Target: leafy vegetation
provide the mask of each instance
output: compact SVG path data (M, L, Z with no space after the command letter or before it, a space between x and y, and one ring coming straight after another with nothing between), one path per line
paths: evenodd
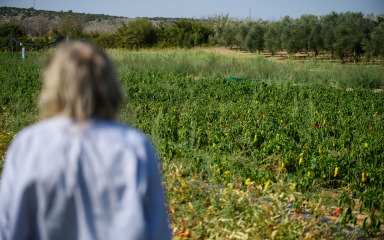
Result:
M359 223L366 233L373 236L382 230L381 225L384 220L384 165L384 93L373 89L383 85L383 66L343 65L318 62L271 62L258 55L239 56L235 55L221 55L201 49L196 50L128 51L112 50L108 52L115 61L127 100L121 108L119 119L142 130L152 138L160 157L175 238L271 238L349 238L354 237L336 229L336 222L344 228L348 224ZM22 128L38 121L36 99L40 90L42 68L48 59L50 52L31 53L27 59L21 60L19 54L1 53L0 80L0 115L1 159L13 135ZM315 189L333 190L338 188L341 193L335 194L334 206L325 204L326 200ZM352 212L360 210L366 214L366 219L357 219ZM335 221L324 221L324 216L332 211ZM246 78L241 81L228 81L230 76ZM333 211L330 206L340 207Z
M5 12L5 16L20 15L33 19L32 23L28 25L23 21L15 22L11 24L22 24L14 27L23 28L24 33L20 35L3 33L10 27L9 23L0 26L0 40L6 37L22 37L29 43L47 41L61 35L66 35L73 39L84 39L92 41L104 48L119 48L134 49L155 47L156 48L189 48L198 46L219 45L231 48L235 47L255 52L268 51L273 55L280 51L286 51L291 57L297 53L305 53L313 57L328 55L332 58L337 58L343 61L359 61L363 58L367 61L383 58L384 47L382 39L384 16L365 15L360 12L332 13L320 16L310 15L303 15L299 18L293 19L287 16L278 21L249 20L231 19L227 15L198 20L194 19L173 19L157 18L151 19L141 18L131 19L125 22L119 22L116 31L104 32L93 31L89 32L84 31L84 27L88 22L115 19L125 19L110 16L80 13L43 11L31 9L0 8L0 12ZM10 51L10 47L2 49Z
M307 15L303 15L299 18L293 19L287 16L279 21L273 22L259 20L255 22L247 20L230 19L226 16L217 19L214 37L215 41L228 47L236 46L253 51L257 50L259 51L263 50L263 45L273 56L277 51L286 50L290 56L300 52L313 53L315 57L321 52L329 52L334 56L342 60L346 58L351 58L357 61L366 53L368 57L375 56L379 56L379 44L376 37L381 28L380 24L383 18L379 16L375 18L371 15L365 16L361 13L348 12L346 13L333 13L321 16ZM255 49L252 44L250 45L251 40L258 41L259 49ZM373 46L377 46L377 50L373 50ZM255 33L257 28L258 34Z

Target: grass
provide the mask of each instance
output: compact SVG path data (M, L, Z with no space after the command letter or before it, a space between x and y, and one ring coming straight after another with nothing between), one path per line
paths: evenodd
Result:
M351 88L361 87L362 88L380 88L384 87L384 74L382 70L382 66L372 65L345 65L330 63L332 62L314 60L305 62L288 61L284 62L279 62L269 61L261 55L253 54L222 54L202 48L193 50L143 50L136 52L129 52L121 50L110 50L110 55L115 59L120 71L125 72L131 71L146 72L176 73L182 75L191 75L201 78L221 78L238 77L252 79L261 79L264 81L280 84L290 81L295 84L309 84L320 85L325 84L338 87Z

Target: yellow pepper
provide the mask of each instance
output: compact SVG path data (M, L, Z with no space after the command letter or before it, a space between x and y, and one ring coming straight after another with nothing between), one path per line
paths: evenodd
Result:
M336 177L338 175L339 169L337 166L335 169L334 177Z
M248 178L245 183L245 185L249 186L247 185L249 185L251 181L250 182L250 178Z

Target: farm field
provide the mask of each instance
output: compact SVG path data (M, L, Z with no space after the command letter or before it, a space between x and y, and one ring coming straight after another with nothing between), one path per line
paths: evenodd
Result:
M331 239L335 238L382 237L384 218L384 116L384 65L345 65L313 60L304 62L291 61L275 62L254 54L217 53L203 48L190 50L145 50L133 52L113 49L108 52L116 65L126 98L119 115L119 120L138 128L149 135L157 149L161 163L173 232L175 239ZM29 53L25 61L21 59L20 54L0 53L0 162L3 163L5 151L13 136L21 129L38 121L37 99L41 85L41 75L51 52Z

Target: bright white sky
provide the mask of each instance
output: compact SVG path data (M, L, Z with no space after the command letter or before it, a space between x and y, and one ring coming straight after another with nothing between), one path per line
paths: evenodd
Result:
M192 18L211 17L223 14L229 14L230 17L244 19L250 16L254 19L275 20L279 20L287 15L293 18L297 18L304 14L324 15L333 12L345 12L349 11L367 14L373 13L375 15L384 14L384 0L142 0L138 1L128 0L66 0L62 1L42 0L0 0L0 7L4 6L24 8L29 8L35 5L35 9L43 10L64 11L72 10L73 12L88 13L97 13L116 16L133 17L175 17Z

